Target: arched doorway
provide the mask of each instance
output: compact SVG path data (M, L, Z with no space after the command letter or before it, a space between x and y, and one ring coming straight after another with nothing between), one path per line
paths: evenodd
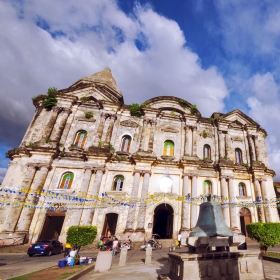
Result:
M240 223L241 231L243 235L247 236L246 225L246 224L251 223L251 214L249 209L244 207L242 208L241 208L239 213L240 215Z
M116 234L116 230L118 218L118 214L114 213L109 213L107 214L106 214L103 228L102 235L103 236L112 236Z
M172 207L168 204L160 204L155 208L154 213L153 232L154 234L158 234L162 239L171 239L173 234L173 216L174 212Z

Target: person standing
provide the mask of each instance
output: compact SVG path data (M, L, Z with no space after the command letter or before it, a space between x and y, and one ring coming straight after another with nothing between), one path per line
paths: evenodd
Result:
M177 238L178 240L178 244L179 242L178 246L180 249L181 244L181 240L182 236L180 231Z
M115 256L118 244L118 240L116 237L115 240L114 239L112 247L113 251L113 258Z

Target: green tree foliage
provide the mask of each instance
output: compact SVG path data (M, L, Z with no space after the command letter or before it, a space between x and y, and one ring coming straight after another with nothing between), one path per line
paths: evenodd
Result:
M95 226L70 226L67 232L66 242L79 249L80 249L81 246L85 246L91 244L92 244L96 237L97 233L97 227Z
M130 112L131 116L140 117L144 115L143 111L142 111L140 106L138 105L140 104L134 103L130 105Z
M92 118L93 118L93 112L89 111L90 112L85 112L85 118L89 119Z
M260 244L264 249L266 255L267 250L269 247L273 247L278 244L280 243L280 223L273 223L271 222L267 223L257 222L259 223L255 223L247 224L246 227L248 234L249 237L255 240L260 243Z
M53 87L50 87L48 90L47 95L39 95L35 96L32 98L33 102L35 102L39 99L43 98L42 104L45 108L49 110L53 107L57 105L58 100L57 100L56 96L58 93L58 92L57 88Z

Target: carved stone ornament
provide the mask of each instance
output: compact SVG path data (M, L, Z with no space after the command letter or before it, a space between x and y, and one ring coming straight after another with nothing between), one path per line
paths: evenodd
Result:
M134 127L138 127L138 124L130 120L125 120L124 122L123 120L120 124L121 126Z
M160 129L165 132L178 133L179 131L179 130L175 128L170 126L167 126Z
M230 138L234 141L236 141L243 142L243 138L239 137L235 136L237 137L234 137Z

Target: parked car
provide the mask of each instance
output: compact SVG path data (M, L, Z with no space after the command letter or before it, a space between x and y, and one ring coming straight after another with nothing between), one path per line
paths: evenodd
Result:
M43 240L41 241L37 241L36 243L32 244L29 246L27 254L31 257L36 254L42 255L46 255L50 256L53 254L61 254L63 251L63 246L59 241L55 240Z

